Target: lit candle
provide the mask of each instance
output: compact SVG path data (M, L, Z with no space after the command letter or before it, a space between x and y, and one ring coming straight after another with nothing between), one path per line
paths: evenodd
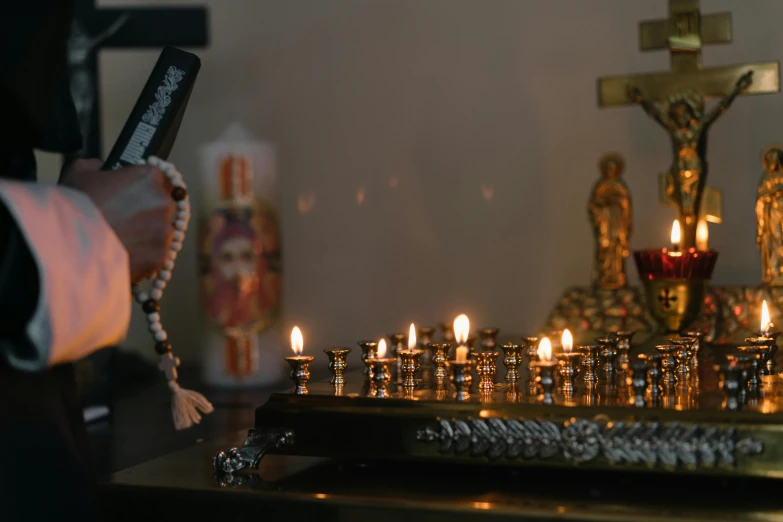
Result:
M681 240L681 229L680 225L679 220L675 219L673 222L671 233L671 238L672 248L676 253L679 249Z
M415 326L412 322L409 329L408 346L408 350L412 351L416 349L417 342Z
M767 300L763 300L761 313L760 332L764 335L768 335L771 325L770 317L768 307L766 301Z
M573 349L573 337L571 333L568 329L565 329L562 335L561 339L561 343L563 350L563 352L567 353L571 353Z
M697 250L708 250L708 236L709 238L708 224L705 219L700 219L697 224L696 237L696 246Z
M545 363L552 363L552 345L550 340L546 337L541 339L537 352L540 362Z
M454 319L453 327L455 339L458 344L456 351L455 356L457 362L466 362L468 354L468 349L465 344L467 341L469 333L470 323L468 318L464 313Z
M291 333L291 346L295 356L301 356L303 352L303 336L298 326L294 326Z
M384 359L386 354L387 348L385 339L381 338L378 343L377 347L376 356L377 359Z

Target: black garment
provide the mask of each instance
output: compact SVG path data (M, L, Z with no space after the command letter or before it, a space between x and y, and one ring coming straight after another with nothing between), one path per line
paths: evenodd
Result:
M93 476L86 433L72 365L63 365L37 373L21 372L10 367L3 354L10 350L33 350L23 330L35 310L39 288L37 268L20 232L0 203L0 449L0 521L94 520L98 519ZM35 181L34 148L65 153L79 150L81 142L75 110L69 92L66 64L66 40L71 26L72 2L65 0L20 0L11 2L0 11L0 97L3 107L0 129L0 178Z

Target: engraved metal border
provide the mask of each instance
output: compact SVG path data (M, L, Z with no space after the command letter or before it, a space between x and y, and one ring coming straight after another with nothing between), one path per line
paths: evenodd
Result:
M627 423L603 423L574 418L565 422L542 420L489 418L485 419L448 420L440 419L415 433L417 440L424 443L438 444L440 453L468 454L474 457L485 457L491 460L503 458L548 459L558 455L575 464L589 463L603 457L612 465L641 464L653 467L659 465L669 469L723 466L734 466L738 455L758 455L764 452L764 443L751 437L738 439L736 429L712 427L704 428L696 424L644 422Z

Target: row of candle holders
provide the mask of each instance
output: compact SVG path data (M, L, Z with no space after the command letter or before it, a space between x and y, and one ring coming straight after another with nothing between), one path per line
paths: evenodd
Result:
M521 379L519 368L526 362L529 371L528 394L545 404L553 404L555 391L560 392L567 403L572 399L580 374L587 390L594 390L600 378L614 384L618 374L624 374L631 393L630 403L639 407L659 405L661 397L671 397L675 389L684 390L694 383L703 336L702 332L689 332L669 339L669 344L657 345L655 354L639 354L635 360L630 358L631 341L635 332L616 332L597 339L595 345L577 346L571 351L556 352L552 360L540 360L538 355L539 337L523 337L523 344L506 343L499 347L503 354L502 362L505 367L505 386L510 389L517 389ZM491 349L473 350L469 341L470 353L466 361L449 360L452 343L422 343L426 350L403 348L405 335L389 336L392 342L391 357L377 358L377 341L359 341L368 396L383 398L390 397L389 386L394 372L405 396L410 396L422 381L417 378L423 358L432 364L432 380L437 394L442 395L450 381L453 388L456 401L469 401L473 379L473 369L478 377L478 390L481 396L488 397L494 391L499 352ZM762 376L774 374L777 333L765 333L746 340L747 345L738 347L739 353L727 355L724 363L715 365L721 388L726 395L725 408L740 409L747 398L753 396L761 388ZM325 350L332 375L331 384L340 390L344 386L349 348L330 348ZM289 357L296 394L306 394L311 357ZM482 347L489 345L488 336L482 336ZM497 329L486 329L493 333L492 341L497 334Z

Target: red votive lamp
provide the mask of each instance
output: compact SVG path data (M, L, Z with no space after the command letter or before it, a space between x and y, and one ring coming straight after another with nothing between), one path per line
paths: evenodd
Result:
M680 224L676 219L673 224L671 237L672 248L640 250L633 252L640 278L644 284L648 308L651 314L668 333L678 332L695 320L701 310L707 284L711 278L717 260L718 252L709 249L701 250L694 248L680 250Z

